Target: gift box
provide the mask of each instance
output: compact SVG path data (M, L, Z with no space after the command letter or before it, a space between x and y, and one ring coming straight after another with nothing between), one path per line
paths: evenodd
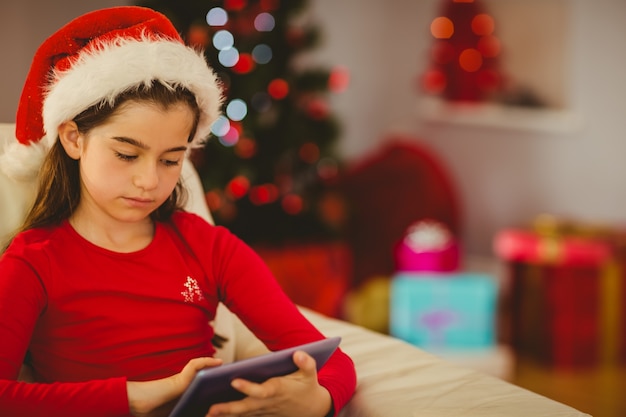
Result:
M531 229L506 229L497 234L494 241L494 251L507 262L511 283L511 329L512 343L517 353L534 359L544 364L560 368L589 367L603 365L614 365L626 362L625 302L626 290L624 283L625 259L620 233L586 227L578 229L569 224L566 228L557 223L546 229L544 223L536 224Z
M395 245L394 250L395 271L426 272L450 272L459 270L460 262L460 253L458 241L445 224L432 219L424 219L412 223L407 229L402 240Z
M390 334L429 351L440 351L463 350L492 348L495 344L496 313L498 288L495 278L486 274L461 272L457 273L397 273L392 277L390 295Z

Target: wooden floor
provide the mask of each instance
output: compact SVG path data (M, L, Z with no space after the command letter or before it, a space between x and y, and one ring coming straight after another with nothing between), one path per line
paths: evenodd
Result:
M611 367L583 370L565 370L549 369L530 360L518 359L516 365L513 383L527 389L573 407L580 411L590 414L595 417L626 417L626 366L619 368Z

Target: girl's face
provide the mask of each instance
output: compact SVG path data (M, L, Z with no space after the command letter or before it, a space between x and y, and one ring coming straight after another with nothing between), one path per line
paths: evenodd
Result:
M75 215L88 215L90 219L103 219L105 224L112 220L119 222L136 222L149 221L149 215L163 203L171 194L179 178L193 122L193 114L190 108L183 104L176 104L165 110L152 103L130 101L121 105L117 112L105 123L94 128L84 135L79 134L77 141L81 180L81 199Z

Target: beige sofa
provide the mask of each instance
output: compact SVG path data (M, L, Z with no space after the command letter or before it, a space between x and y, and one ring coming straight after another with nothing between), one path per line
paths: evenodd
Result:
M430 417L453 416L502 417L507 416L533 417L552 416L583 416L587 415L567 406L518 387L495 377L453 364L394 338L374 332L346 322L324 316L303 308L304 314L328 336L342 336L341 348L353 358L357 369L358 383L356 394L340 415L344 417L404 417L409 416ZM6 240L21 220L32 196L34 188L32 183L12 181L2 175L0 169L0 243L3 247ZM215 324L219 333L225 335L229 341L218 354L228 362L260 354L266 351L262 343L251 334L240 321L224 308L220 308ZM191 164L187 162L183 173L186 184L191 191L188 209L197 213L212 221L210 214L205 204L199 179ZM0 153L8 142L13 140L13 125L0 123Z

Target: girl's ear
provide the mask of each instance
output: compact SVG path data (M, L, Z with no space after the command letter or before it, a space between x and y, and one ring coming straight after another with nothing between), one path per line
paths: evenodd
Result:
M68 121L63 123L59 126L58 131L59 139L62 145L69 157L76 160L80 159L82 145L82 137L75 122L71 121Z

